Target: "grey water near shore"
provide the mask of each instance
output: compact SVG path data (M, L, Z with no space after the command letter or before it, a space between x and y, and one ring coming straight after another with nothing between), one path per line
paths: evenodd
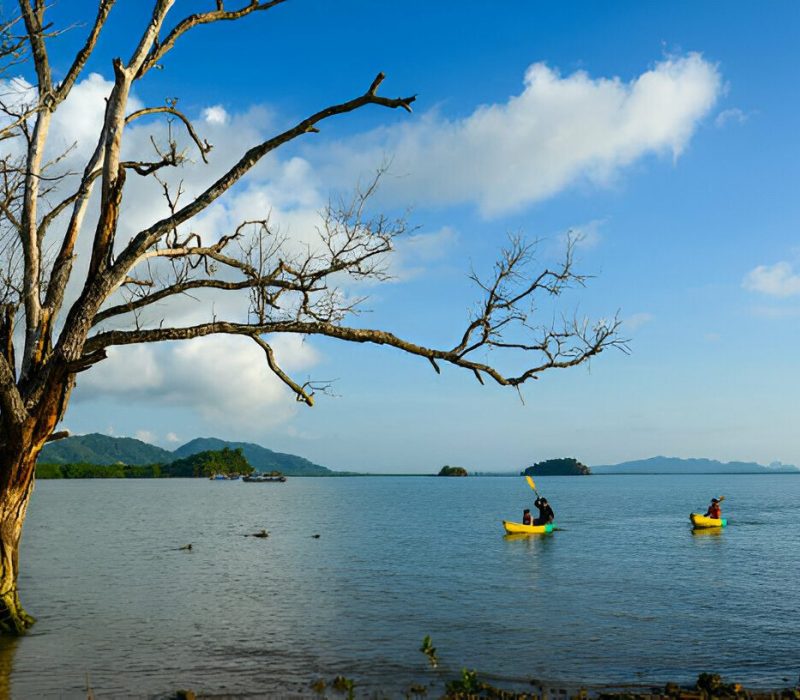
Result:
M505 538L500 520L518 518L534 497L522 478L295 478L282 485L200 480L94 480L38 482L23 535L20 586L24 604L39 620L28 637L0 646L0 686L9 685L11 697L85 697L87 673L96 697L144 697L187 687L210 694L307 693L310 680L344 674L362 688L399 694L411 684L455 677L462 666L480 670L497 679L522 683L534 678L553 684L589 684L691 682L701 671L714 671L756 688L792 685L800 672L800 640L795 623L800 604L800 477L792 475L540 477L536 485L554 506L560 531L548 536ZM730 526L720 533L693 534L687 515L721 494ZM431 671L418 648L427 633L438 649L441 667ZM244 537L264 528L268 538Z

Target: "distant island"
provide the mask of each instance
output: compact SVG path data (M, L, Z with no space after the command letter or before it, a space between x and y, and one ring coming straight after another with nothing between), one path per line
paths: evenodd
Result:
M591 475L591 469L574 458L560 458L542 461L526 468L521 475L530 476L548 476L571 475Z
M614 465L604 465L591 467L594 474L775 474L800 473L798 467L777 462L767 466L752 462L721 462L716 460L695 458L686 459L673 457L658 456L653 458L625 462Z
M445 465L441 469L438 474L438 476L453 477L465 477L469 475L466 469L462 467Z
M39 458L37 468L37 478L64 478L65 474L58 475L60 471L69 466L67 478L88 478L91 472L98 473L94 468L100 466L115 468L115 473L105 472L116 478L132 475L140 468L159 465L161 474L168 476L187 468L181 460L206 452L239 451L252 470L263 472L277 471L288 476L343 476L347 472L336 472L296 455L276 452L254 443L228 441L217 438L196 438L172 451L133 438L115 437L94 433L71 437L44 445ZM148 471L139 470L143 477ZM81 472L87 477L78 477Z

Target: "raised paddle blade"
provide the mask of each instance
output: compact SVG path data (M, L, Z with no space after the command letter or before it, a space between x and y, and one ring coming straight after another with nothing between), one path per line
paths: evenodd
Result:
M531 476L527 475L525 476L526 480L531 489L536 490L536 487L534 481Z

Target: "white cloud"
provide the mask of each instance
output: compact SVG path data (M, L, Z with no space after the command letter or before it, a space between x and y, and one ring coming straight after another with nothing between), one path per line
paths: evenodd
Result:
M793 267L790 263L783 261L770 265L761 265L748 272L743 280L742 285L746 290L777 297L787 297L800 295L800 274L796 273Z
M584 224L577 225L570 228L568 232L557 236L562 249L571 238L576 249L591 250L597 247L603 239L599 229L605 224L605 220L601 219L597 219Z
M366 136L341 143L329 150L330 180L341 176L342 166L349 164L363 172L373 169L391 152L393 173L402 175L384 184L400 201L444 205L475 203L487 217L514 211L550 197L582 179L601 186L609 183L626 166L649 154L670 154L676 159L684 150L702 118L708 114L721 92L723 82L716 67L694 52L685 56L666 59L627 83L618 78L592 78L583 71L563 77L543 63L532 64L525 73L523 91L502 103L482 105L466 118L452 121L433 111L393 129L379 129Z
M430 233L420 233L411 235L398 239L395 253L391 259L388 273L398 280L405 281L423 273L425 269L433 263L438 262L450 253L457 244L458 235L452 227L445 226L438 230Z
M219 104L203 109L202 116L205 121L212 124L223 125L227 124L228 120L228 115L225 109Z
M156 442L156 435L151 430L141 429L137 430L134 436L135 438L144 442L152 444Z
M737 108L732 108L721 111L714 120L715 127L721 128L730 123L743 124L748 120L750 115Z
M211 336L179 343L109 348L107 359L80 376L75 395L76 401L105 397L156 404L190 407L204 418L217 424L258 428L269 427L283 423L295 413L295 402L291 401L291 393L269 369L262 350L247 338L230 336ZM317 364L319 357L313 347L300 336L293 335L269 338L280 366L302 384L307 371ZM150 380L137 382L142 367L159 367L159 373L146 375ZM167 436L167 442L178 442L178 436L171 434ZM156 438L151 432L148 439L141 437L148 442Z
M181 442L181 438L177 434L173 432L168 432L165 437L165 440L167 443L174 444Z

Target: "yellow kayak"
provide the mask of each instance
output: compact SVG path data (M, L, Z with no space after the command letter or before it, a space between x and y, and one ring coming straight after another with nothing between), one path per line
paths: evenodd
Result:
M704 516L697 513L690 513L690 520L695 528L710 528L725 527L728 521L724 518L717 519Z
M503 520L503 526L507 534L543 534L552 532L554 527L554 523L550 523L543 525L526 525L519 523L507 521Z

